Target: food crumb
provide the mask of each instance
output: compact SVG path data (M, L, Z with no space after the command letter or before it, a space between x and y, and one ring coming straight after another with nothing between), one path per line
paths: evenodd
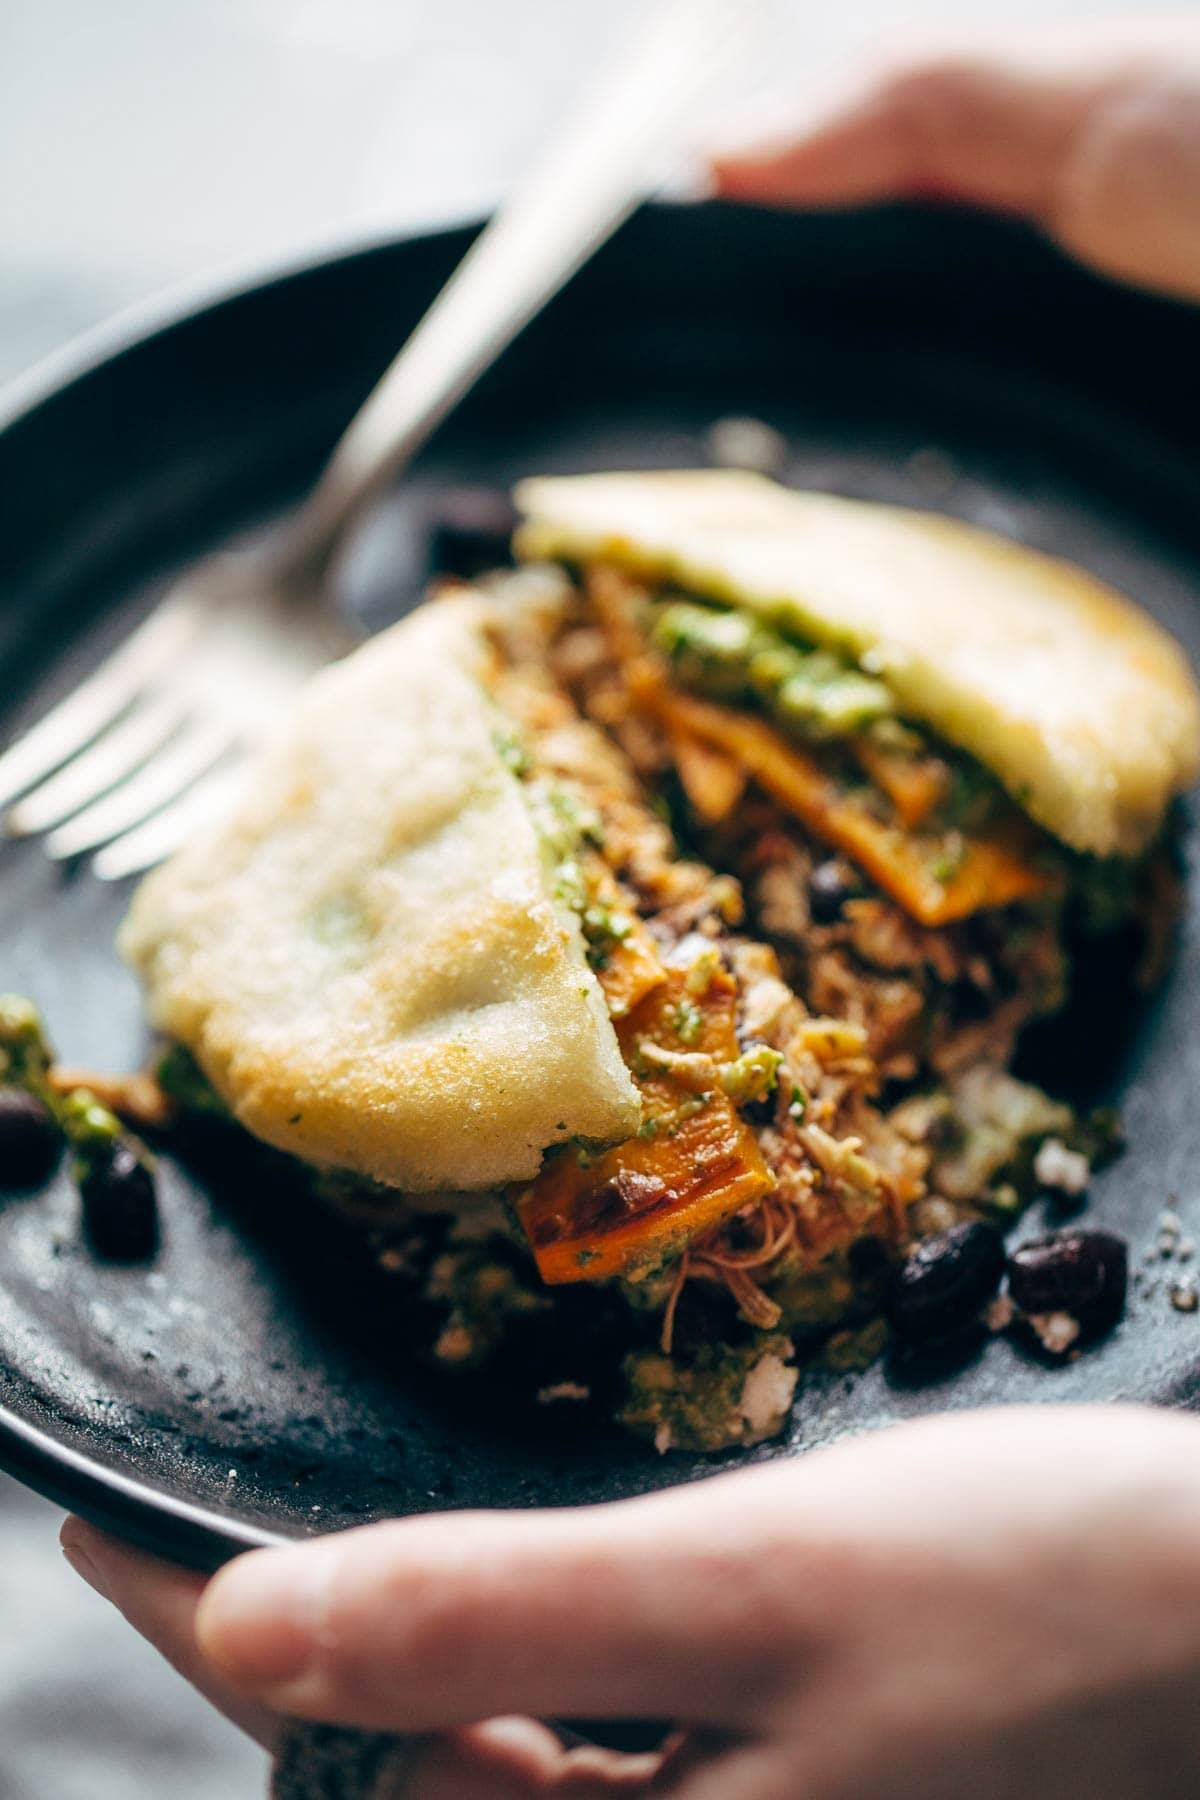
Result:
M959 1209L950 1202L934 1194L919 1201L911 1208L910 1218L913 1231L919 1237L931 1236L953 1228L962 1219Z
M762 420L746 416L731 416L715 420L705 435L705 446L710 459L720 467L749 470L765 474L777 472L786 459L788 447L783 435Z
M1178 1282L1170 1289L1170 1299L1174 1310L1185 1313L1193 1313L1200 1309L1200 1291L1194 1278L1189 1277Z
M654 1436L654 1444L656 1451L660 1454L666 1454L673 1446L673 1436L670 1424L663 1420L657 1426Z
M1178 1214L1173 1210L1168 1208L1161 1213L1158 1224L1156 1243L1157 1255L1164 1260L1169 1260L1177 1253L1181 1240L1182 1225Z
M573 1381L566 1380L542 1387L538 1392L537 1399L539 1405L548 1405L560 1402L583 1402L590 1399L590 1387Z
M984 1323L989 1332L1000 1333L1006 1330L1011 1325L1016 1314L1016 1307L1010 1296L1005 1294L998 1296L990 1302L983 1315Z
M1084 1194L1092 1172L1087 1158L1082 1152L1070 1150L1059 1138L1048 1137L1041 1144L1036 1155L1033 1168L1035 1178L1041 1186L1056 1190L1074 1198Z
M46 1080L55 1093L65 1096L80 1088L85 1088L106 1107L130 1124L149 1130L162 1129L174 1122L177 1109L169 1095L165 1093L154 1076L144 1071L123 1075L114 1075L79 1067L53 1064L47 1072Z
M436 1343L434 1354L439 1360L452 1364L464 1362L472 1356L475 1347L472 1335L465 1327L459 1324L450 1324L443 1330Z
M1045 1349L1052 1355L1062 1355L1072 1347L1080 1335L1080 1322L1067 1312L1057 1311L1028 1315L1028 1323Z

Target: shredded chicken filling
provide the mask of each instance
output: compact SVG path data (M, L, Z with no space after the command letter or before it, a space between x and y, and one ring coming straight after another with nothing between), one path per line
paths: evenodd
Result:
M823 1276L844 1292L848 1257L871 1240L889 1257L911 1239L916 1203L945 1210L984 1204L1019 1139L1070 1115L1004 1073L1023 1027L1063 1004L1062 866L1003 797L987 793L958 861L939 867L929 857L959 771L883 712L871 684L836 696L872 715L874 736L847 739L833 753L872 785L865 801L855 788L850 825L824 792L820 762L779 763L770 725L680 693L646 627L650 598L623 574L597 568L566 598L500 612L494 694L529 746L531 783L570 794L568 808L590 821L567 858L590 953L645 1108L639 1137L597 1155L586 1145L557 1152L514 1204L546 1282L617 1278L634 1304L661 1312L661 1349L670 1354L688 1291L723 1289L744 1322L761 1333L792 1330ZM659 798L674 781L682 791L690 833L707 860L682 855ZM995 1155L980 1154L994 1123Z
M531 785L562 783L595 826L569 857L580 913L629 1065L642 1091L646 1115L638 1137L598 1156L587 1146L560 1151L515 1203L544 1279L552 1282L620 1276L630 1288L661 1297L663 1349L670 1349L681 1295L689 1283L722 1286L747 1324L773 1330L786 1310L775 1292L787 1278L868 1237L892 1250L904 1240L908 1206L924 1192L931 1150L894 1129L879 1099L885 1078L865 1024L838 1013L816 1013L786 980L774 949L742 933L744 905L741 883L680 855L671 831L648 797L626 748L575 705L560 666L580 654L577 631L517 615L509 624L493 691L529 747Z

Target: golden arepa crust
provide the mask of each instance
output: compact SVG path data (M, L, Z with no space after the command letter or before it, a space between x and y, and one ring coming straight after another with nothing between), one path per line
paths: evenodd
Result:
M553 872L520 789L497 747L502 719L483 692L482 602L467 596L432 603L315 678L253 767L234 813L144 880L120 933L120 947L145 984L153 1025L188 1048L235 1115L254 1135L309 1162L345 1169L404 1190L476 1189L534 1176L547 1146L573 1137L616 1142L637 1129L640 1107L575 919L552 898Z
M1195 682L1178 644L1134 603L1073 565L948 517L784 488L758 475L725 470L529 479L516 490L525 521L517 541L524 557L608 561L788 624L809 640L844 650L888 681L904 717L926 724L988 768L1033 818L1070 847L1102 856L1137 854L1156 834L1170 799L1192 783L1200 766L1200 709Z

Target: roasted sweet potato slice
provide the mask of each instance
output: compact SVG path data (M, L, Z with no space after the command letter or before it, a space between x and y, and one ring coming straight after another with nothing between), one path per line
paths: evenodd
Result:
M644 1119L640 1135L595 1157L568 1147L550 1160L535 1183L518 1198L517 1212L544 1280L550 1284L599 1279L657 1260L759 1198L774 1184L751 1128L742 1121L717 1079L720 1065L736 1059L735 984L723 969L715 968L703 989L677 968L619 1025L618 1035L643 1097ZM657 1052L681 1059L677 1072L653 1060ZM705 1064L715 1073L710 1086L705 1086Z

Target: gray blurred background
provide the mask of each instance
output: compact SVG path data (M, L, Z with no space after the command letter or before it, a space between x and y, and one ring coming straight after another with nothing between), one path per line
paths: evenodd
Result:
M349 239L462 218L485 211L565 110L587 69L644 7L644 0L0 0L0 382L122 308L166 287ZM60 1562L56 1512L0 1476L0 1800L249 1800L263 1791L263 1758L202 1706ZM859 0L855 7L770 0L772 55L749 62L709 123L723 133L780 119L810 104L858 63L906 37L1033 19L1089 20L1136 8L1083 0Z

